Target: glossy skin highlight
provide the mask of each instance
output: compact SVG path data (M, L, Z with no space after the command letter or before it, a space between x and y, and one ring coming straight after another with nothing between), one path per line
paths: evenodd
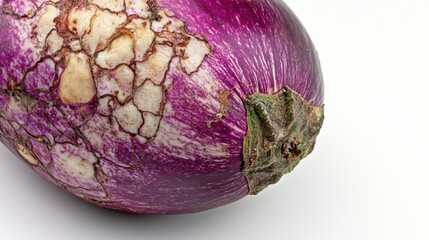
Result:
M243 140L247 130L246 111L242 100L254 93L274 94L286 86L293 89L312 105L323 106L323 83L317 54L306 32L297 19L281 1L204 0L114 1L107 5L100 4L107 1L75 1L22 0L10 1L0 0L4 10L0 17L0 140L46 179L78 196L101 206L131 212L153 214L169 214L202 211L235 201L247 195L249 190L246 179L242 172L243 158ZM96 24L96 15L111 22L113 31L105 38L98 38L91 26L71 21L70 12L88 9L84 14L91 14L92 24ZM67 75L67 69L72 69L71 60L89 67L90 75L81 72L80 79L73 74ZM38 28L43 15L50 7L54 16L51 29ZM132 55L114 50L114 39L133 50ZM162 56L151 63L150 59L162 52ZM70 86L63 91L62 84Z

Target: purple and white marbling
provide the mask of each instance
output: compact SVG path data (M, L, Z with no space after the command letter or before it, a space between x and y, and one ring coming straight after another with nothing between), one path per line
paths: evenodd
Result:
M195 212L223 205L238 200L248 194L247 180L241 171L243 161L242 148L247 129L246 114L243 99L254 93L274 94L286 86L292 88L311 104L317 106L323 105L323 83L317 54L305 30L288 7L279 0L157 0L0 0L3 11L0 15L0 140L46 179L76 195L101 206L130 212L159 214ZM223 100L229 102L226 109Z

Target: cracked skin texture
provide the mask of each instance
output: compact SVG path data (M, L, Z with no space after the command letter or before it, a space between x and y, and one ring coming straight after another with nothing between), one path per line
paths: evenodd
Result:
M116 0L105 1L87 0L68 1L62 0L0 0L2 7L0 21L0 140L47 180L84 199L103 207L138 213L157 214L194 212L209 209L238 200L250 192L246 177L242 172L243 158L243 142L246 132L246 112L243 99L256 92L271 94L279 91L286 85L296 90L306 101L319 106L323 104L323 88L318 60L311 43L301 26L284 30L283 26L298 22L286 7L275 1L176 1ZM234 33L231 26L211 23L234 13L244 22ZM294 59L305 63L271 63L272 58L284 59L286 53L301 56ZM274 32L285 36L291 34L295 37L286 43L268 40ZM244 39L233 36L238 33L248 27L247 32L255 34ZM248 18L254 8L260 12L260 16L252 16L255 24L249 27ZM227 112L220 100L225 92L229 92ZM232 10L212 11L222 8L217 4L227 4L229 9L241 9L237 12ZM249 39L264 40L272 45L261 46ZM263 71L265 74L241 72L237 69ZM287 68L287 64L296 64L298 71L292 72ZM261 76L259 80L243 77L255 74ZM257 68L244 58L256 59ZM265 56L274 50L279 56ZM266 83L274 80L274 87ZM261 24L267 24L262 28L254 27ZM243 44L238 48L237 41Z

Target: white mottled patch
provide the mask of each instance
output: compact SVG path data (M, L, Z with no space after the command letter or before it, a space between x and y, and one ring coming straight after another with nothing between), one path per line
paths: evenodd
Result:
M138 61L142 61L144 60L147 53L147 52L151 46L155 37L155 33L150 29L150 23L148 20L138 19L134 19L125 27L132 33L133 37L135 40L135 45L134 50L136 57L135 55L135 60Z
M97 81L97 94L99 97L107 95L112 95L114 96L116 91L119 91L119 87L115 80L112 76L112 73L109 71L102 71L96 79Z
M163 100L163 95L164 95L162 87L154 84L152 81L148 80L146 81L145 81L143 85L136 90L134 98L134 102L140 111L153 112L151 113L158 114L161 109L161 104Z
M6 1L0 0L0 4L2 7L3 12L12 13L17 16L22 17L33 17L37 11L37 6L31 1L16 1L18 0L12 1Z
M170 17L169 20L168 24L165 27L168 31L173 32L180 32L184 31L185 27L185 23L179 19L175 17ZM168 10L165 10L166 14L169 15ZM173 13L170 14L174 15Z
M149 6L147 2L149 1L145 0L125 0L126 10L129 15L136 15L142 18L149 18L151 14L149 10Z
M98 160L90 153L88 151L70 144L56 144L52 149L52 156L55 162L66 174L66 176L60 176L61 180L67 183L73 181L68 177L72 177L80 181L88 182L94 179L95 173L93 164ZM55 174L59 175L61 173L57 172Z
M161 84L165 76L166 71L168 70L169 64L174 53L173 48L167 45L159 45L155 47L155 52L151 55L150 55L146 61L137 63L136 66L136 74L137 78L136 81L136 85L139 86L146 80L149 79L156 84Z
M97 10L94 17L92 18L91 31L83 36L84 47L88 53L93 54L97 51L105 48L108 46L110 38L112 37L117 30L118 27L126 21L126 15L122 14L115 14L105 11Z
M66 160L64 165L64 170L75 177L80 178L78 179L88 180L95 176L94 175L94 169L91 162L79 156L69 156Z
M112 112L112 108L110 106L110 101L112 101L113 97L109 96L106 96L99 98L98 104L99 103L97 110L100 114L107 116L110 116Z
M81 37L86 33L90 32L91 28L91 20L96 12L97 11L96 7L90 5L90 6L87 7L73 8L69 14L67 18L67 23L69 30Z
M89 0L88 2L96 5L101 8L108 9L113 12L120 12L124 10L125 9L125 5L124 0Z
M35 65L45 47L47 53L65 61L55 67L62 70L59 81L58 92L62 101L67 104L84 104L90 102L97 94L98 112L103 115L96 114L81 127L82 133L91 146L91 150L117 164L127 166L134 160L121 159L125 148L129 149L131 156L135 145L146 144L147 138L162 140L157 143L168 144L166 150L179 155L186 152L177 148L190 148L192 152L221 156L228 154L224 146L204 140L200 143L183 135L183 129L190 129L177 122L160 123L163 114L173 114L171 109L165 110L165 91L172 84L173 78L166 82L164 77L169 70L174 74L195 73L189 77L189 87L197 87L207 90L208 96L197 96L191 101L197 101L210 112L216 113L217 108L215 99L218 95L218 87L209 74L203 71L196 72L201 65L206 55L210 53L210 48L205 41L190 35L185 29L185 23L174 16L173 12L158 7L158 20L153 19L147 0L89 0L65 13L67 27L74 35L63 38L55 28L59 10L53 4L60 0L36 0L32 2L39 6L40 12L32 19L21 19L15 23L18 36L14 43L28 52L28 59L35 58L34 64L28 63L29 67ZM97 160L94 154L90 152L80 138L81 147L69 144L55 145L53 137L46 136L52 139L53 148L50 153L53 159L50 172L55 178L69 185L90 189L98 184L94 177L95 173L94 164ZM26 120L26 110L23 105L12 101L8 109L19 109L13 114L17 130ZM20 154L32 164L37 164L37 159L21 145ZM11 67L20 66L12 60ZM62 6L64 1L55 5Z
M167 15L166 15L164 10L159 10L158 13L158 17L159 17L158 21L154 20L152 23L151 29L156 32L160 32L164 29L165 25L172 21L170 19Z
M8 111L12 112L16 112L25 111L25 109L21 101L19 101L14 97L10 97L10 100L8 106Z
M133 49L134 41L132 37L128 35L123 35L113 40L108 49L98 53L96 60L96 62L99 66L103 68L112 69L121 64L129 64L134 58L134 53Z
M79 40L77 39L70 41L69 45L70 49L74 52L78 52L82 50L82 47Z
M138 135L136 135L134 139L138 141L137 144L143 145L143 144L147 143L147 139L145 137Z
M20 130L21 128L21 127L18 123L14 122L12 122L11 125L15 130Z
M103 158L108 159L119 165L124 166L130 166L134 161L134 157L128 158L130 157L127 153L127 156L123 156L123 151L127 152L132 151L133 143L133 137L132 135L121 130L118 121L111 121L109 117L105 117L98 115L94 115L94 117L83 125L80 129L82 133L92 146L93 150L98 153L102 155ZM103 139L100 141L99 139Z
M207 139L198 139L198 132L190 130L188 125L172 119L160 125L153 143L156 145L162 146L171 156L191 160L205 158L208 156L212 156L226 159L231 155L227 148L229 144L221 143ZM171 106L167 102L164 114L168 115L173 114ZM184 130L188 135L195 136L195 138L191 138L182 134Z
M97 130L97 128L86 128L88 129L83 130L83 134L84 134L86 139L92 144L96 146L101 146L103 143L103 139L100 134Z
M143 120L141 112L138 109L133 103L132 101L131 101L126 104L122 106L119 107L113 111L113 115L117 120L120 126L126 131L135 134L137 134L139 129L143 123Z
M54 29L55 27L55 18L58 17L60 13L59 9L51 5L47 5L44 11L41 15L36 29L37 37L38 42L43 46L48 35L50 31Z
M190 74L198 70L198 69L201 65L206 55L210 54L210 49L206 42L197 38L193 37L192 37L189 42L185 49L184 55L181 59L180 62L183 69L187 74Z
M39 161L36 158L26 147L18 143L14 145L16 146L15 147L20 156L26 160L29 163L33 165L37 165Z
M26 108L21 101L12 96L9 101L8 105L7 114L7 118L16 121L18 129L20 128L20 125L22 125L26 124L27 120L27 110ZM13 121L11 125L15 127L14 122Z
M159 124L161 119L161 116L157 116L151 113L145 112L143 113L144 123L144 124L140 130L139 133L146 138L149 138L154 137L158 129Z
M205 68L201 67L198 72L194 73L192 76L192 80L189 87L202 88L201 92L208 94L208 96L195 96L195 100L199 102L199 105L204 106L207 112L213 113L213 115L217 114L220 108L220 104L219 103L218 98L221 92L221 86L218 85L218 82L212 80L213 78L212 74Z
M92 100L96 93L95 85L94 84L90 65L89 60L86 54L81 52L79 53L69 53L66 57L66 67L60 78L59 91L60 97L64 103L69 104L82 104L87 103Z
M130 68L126 65L122 65L116 69L113 74L116 82L119 88L117 93L116 96L119 102L124 103L128 97L132 94L132 90L134 78L134 73L131 68Z
M60 36L59 36L57 31L55 30L51 32L47 38L46 43L48 47L48 53L52 55L59 51L62 47L64 43L64 39Z
M98 96L111 95L116 97L120 103L125 103L126 100L131 96L132 92L133 83L134 75L133 71L126 65L122 65L112 72L110 71L103 71L97 78L97 83L98 81L97 88Z

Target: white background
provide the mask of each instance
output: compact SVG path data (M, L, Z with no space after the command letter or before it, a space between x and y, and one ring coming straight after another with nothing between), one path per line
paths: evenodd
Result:
M429 2L425 0L287 0L288 4L295 12L307 28L319 51L324 72L326 91L326 121L314 152L299 165L294 172L256 197L249 197L228 206L196 214L172 216L138 216L100 209L71 196L44 181L5 149L0 146L0 239L56 239L60 240L95 239L232 239L351 240L355 239L400 240L429 239L429 99Z

